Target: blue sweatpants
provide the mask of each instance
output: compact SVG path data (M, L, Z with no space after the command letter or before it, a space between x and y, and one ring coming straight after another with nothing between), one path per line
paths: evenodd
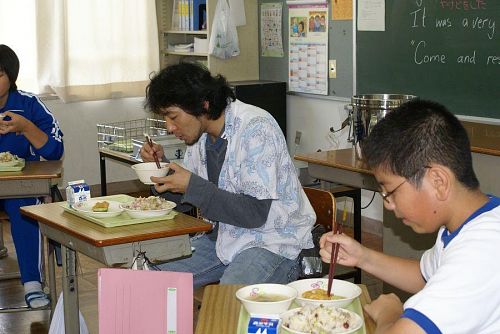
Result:
M41 273L42 261L41 242L42 238L39 229L38 222L20 214L19 207L30 205L39 204L40 200L36 198L17 198L13 199L4 199L0 200L0 205L9 217L11 228L11 232L17 255L21 276L21 280L23 284L30 281L36 281L41 282Z

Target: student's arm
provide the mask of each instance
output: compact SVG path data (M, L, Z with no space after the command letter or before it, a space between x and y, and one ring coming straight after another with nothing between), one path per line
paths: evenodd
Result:
M184 196L183 201L193 204L199 209L202 216L210 220L223 222L223 223L246 228L255 228L263 226L265 223L272 203L272 199L266 199L260 200L248 195L238 194L233 193L220 189L212 183L192 173L187 190Z
M365 305L364 309L369 316L373 319L376 324L376 329L374 334L398 334L402 333L409 334L424 334L425 332L420 326L410 319L400 317L403 311L403 306L399 298L394 294L388 294L386 295L382 295L371 303L372 304Z
M330 232L323 235L320 241L320 251L323 261L328 262L330 257L332 242L337 242L340 244L338 260L339 264L353 267L355 266L398 288L411 293L415 293L419 291L424 287L425 283L420 270L419 261L392 256L381 253L365 247L350 237L343 235L334 235Z

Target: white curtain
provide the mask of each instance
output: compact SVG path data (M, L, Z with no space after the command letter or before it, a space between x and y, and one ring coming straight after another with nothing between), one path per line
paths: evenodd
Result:
M55 93L66 102L136 96L143 96L151 73L159 69L159 52L155 0L150 0L0 0L0 44L7 44L15 50L21 60L21 72L17 87L37 93ZM23 87L23 83L27 84L28 88Z

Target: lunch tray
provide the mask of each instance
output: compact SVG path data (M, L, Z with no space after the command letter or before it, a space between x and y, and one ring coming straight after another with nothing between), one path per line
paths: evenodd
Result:
M359 298L355 298L353 302L344 308L353 312L357 313L363 320L363 326L352 334L366 334L366 329L364 323L364 319L363 312ZM249 314L243 306L241 305L238 322L237 334L247 334L248 324L250 318ZM292 333L286 330L287 329L282 328L280 323L279 333L284 334L289 334ZM289 309L300 307L301 306L293 302Z
M17 158L19 159L19 161L16 165L12 166L1 166L0 164L0 172L12 172L21 171L25 166L25 160L21 158Z
M115 227L159 221L170 220L174 218L178 213L172 210L169 214L161 216L156 217L140 218L132 218L125 212L123 212L119 215L114 217L104 218L99 218L91 217L69 207L68 202L61 202L60 206L61 205L65 211L102 226L105 227ZM123 194L120 194L118 195L114 195L92 198L93 199L106 200L110 200L125 203L131 202L134 198L134 197Z

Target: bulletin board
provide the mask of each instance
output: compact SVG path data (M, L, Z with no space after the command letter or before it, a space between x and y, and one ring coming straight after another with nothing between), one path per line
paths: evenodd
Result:
M350 98L353 94L353 43L352 20L348 19L342 20L332 20L329 14L328 27L328 55L329 59L335 59L337 64L337 69L336 78L328 78L328 96L346 98ZM288 67L289 41L290 35L288 30L289 22L289 10L285 0L259 0L259 14L262 3L272 3L281 2L283 5L282 24L283 30L283 57L263 57L260 49L259 52L259 78L262 80L281 81L288 82ZM328 11L331 15L331 1L328 1Z

